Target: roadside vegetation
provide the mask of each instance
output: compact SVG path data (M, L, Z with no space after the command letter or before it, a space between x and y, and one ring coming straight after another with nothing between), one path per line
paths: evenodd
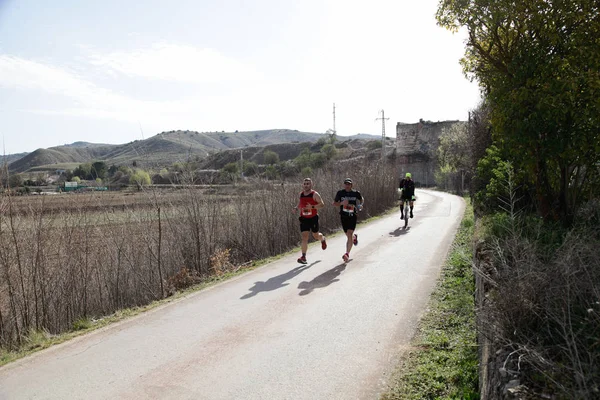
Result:
M460 2L440 0L436 17L439 25L454 32L464 28L468 33L462 65L465 75L479 83L484 101L470 113L468 124L456 125L442 133L435 157L439 168L436 174L439 187L459 193L469 190L475 215L474 254L476 329L479 363L478 393L482 398L547 399L600 399L600 105L600 48L596 39L600 36L600 11L596 0L568 1L509 0ZM433 306L431 314L424 318L421 332L394 391L395 398L476 398L476 393L464 390L463 381L471 382L472 374L452 375L456 365L471 366L469 357L432 352L431 348L443 348L452 326L441 324L432 329L431 319L440 312ZM456 319L462 315L458 309L450 314ZM453 341L446 347L459 348Z
M479 356L479 395L483 398L512 398L585 399L600 398L600 208L600 49L596 40L600 35L600 12L597 2L590 0L568 2L527 0L518 2L503 0L493 2L440 0L437 14L438 24L452 31L465 28L468 33L464 57L461 61L466 76L477 81L482 89L483 101L469 116L469 122L442 133L436 158L440 166L436 176L440 187L460 193L468 187L475 215L474 252L476 331ZM464 382L472 383L473 374L452 375L457 365L469 372L470 357L431 352L432 348L461 348L449 339L452 324L432 325L431 318L440 314L436 305L432 312L423 321L423 327L394 392L397 398L477 398L477 393L465 390ZM441 318L450 321L462 315L455 304L450 317Z

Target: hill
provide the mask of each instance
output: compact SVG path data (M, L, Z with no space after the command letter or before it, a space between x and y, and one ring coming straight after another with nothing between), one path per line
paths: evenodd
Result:
M281 129L234 132L200 132L185 130L163 132L144 140L137 140L123 145L98 144L83 142L37 150L9 163L8 167L11 173L17 173L46 170L64 169L65 165L77 164L95 161L104 161L110 165L131 165L135 162L139 166L159 168L178 162L192 160L196 161L207 160L210 156L223 150L245 148L255 148L257 154L262 147L305 142L314 143L325 136L321 133L301 132L297 130ZM284 159L294 158L301 151L283 146L273 148ZM362 138L378 139L378 136L361 134L350 137L343 139Z

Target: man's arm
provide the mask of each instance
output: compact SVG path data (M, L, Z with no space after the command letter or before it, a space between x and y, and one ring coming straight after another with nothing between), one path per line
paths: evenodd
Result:
M297 213L300 208L300 199L298 199L298 202L296 206L292 208L292 211L294 214Z
M322 208L325 206L319 193L317 192L315 192L313 196L313 199L318 203L312 207L318 210Z
M332 205L337 207L341 206L343 202L341 201L341 197L339 193L340 192L337 192L333 203L332 204Z

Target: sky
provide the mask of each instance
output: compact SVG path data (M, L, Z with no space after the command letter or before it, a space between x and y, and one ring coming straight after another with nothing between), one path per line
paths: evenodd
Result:
M173 3L162 0L109 0L97 1L65 0L0 0L0 133L6 155L77 142L121 144L148 138L166 130L192 130L202 132L274 129L295 129L308 132L325 132L333 127L333 106L335 102L335 128L340 137L361 133L382 135L381 109L385 112L385 136L394 136L397 122L464 120L480 100L479 87L464 76L459 61L464 54L465 32L453 33L436 25L435 14L439 0L246 0L179 0Z

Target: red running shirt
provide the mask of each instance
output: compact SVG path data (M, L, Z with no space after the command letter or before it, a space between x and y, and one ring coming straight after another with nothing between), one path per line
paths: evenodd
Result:
M303 191L300 194L300 213L301 217L307 218L311 218L317 215L317 209L311 208L307 206L311 205L315 206L313 205L319 204L313 199L315 191L311 189L311 192L306 196Z

